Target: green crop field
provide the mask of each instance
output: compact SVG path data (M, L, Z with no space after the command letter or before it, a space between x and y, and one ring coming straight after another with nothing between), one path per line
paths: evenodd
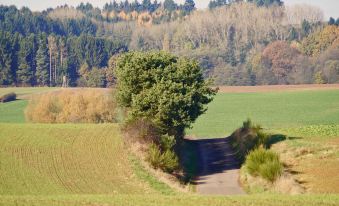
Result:
M183 205L187 206L208 205L281 205L301 206L325 205L334 206L339 205L339 195L298 195L294 196L271 194L223 197L219 196L201 196L176 192L147 172L140 164L136 157L131 156L125 147L117 124L23 124L24 120L23 112L28 100L19 100L13 102L0 104L0 122L8 122L0 124L0 206L10 206L15 205L36 206L103 205L107 206L126 205L158 205ZM301 92L218 94L214 102L210 104L208 112L200 118L188 134L200 137L221 137L227 135L242 124L243 120L249 117L266 127L275 131L309 137L317 136L324 137L337 137L339 133L338 113L339 91L316 91L308 92ZM33 93L44 92L35 89Z
M254 122L260 124L267 129L275 129L294 128L294 132L299 129L302 130L304 126L330 125L339 125L339 90L318 91L314 91L273 92L255 93L221 93L217 95L213 102L208 105L208 111L197 120L192 129L187 130L187 135L190 136L203 138L206 137L223 137L227 136L237 128L241 126L243 121L249 118Z
M132 166L129 163L127 152L124 148L122 140L119 134L118 125L106 124L98 125L86 124L78 124L74 125L68 124L51 125L47 124L1 124L0 125L0 195L36 195L79 194L139 194L157 192L135 176Z
M173 192L168 187L163 185L159 187L159 182L153 177L146 177L140 166L135 166L124 147L122 139L119 133L118 125L110 124L95 125L91 124L59 124L55 125L45 124L9 124L1 123L0 128L0 205L12 206L16 205L35 206L56 205L60 206L81 205L103 205L107 206L126 205L139 205L144 206L155 205L159 206L166 205L231 205L289 205L294 206L339 205L339 195L311 195L289 196L269 194L227 197L215 196L202 196L187 194L181 194Z
M0 103L0 122L5 123L21 123L25 122L24 110L27 105L27 100L18 100L14 101L5 103Z
M0 88L0 96L11 92L15 92L17 94L18 98L25 98L30 95L33 94L40 93L44 92L53 91L60 89L61 88L49 87L10 87L6 88Z

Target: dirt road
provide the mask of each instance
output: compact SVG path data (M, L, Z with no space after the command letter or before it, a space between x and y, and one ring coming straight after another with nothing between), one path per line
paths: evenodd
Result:
M200 168L199 169L199 174L196 180L197 193L207 195L238 195L245 194L239 183L239 172L240 164L236 157L232 148L230 142L226 137L222 139L216 139L196 140L198 143L198 149L200 154L199 161Z

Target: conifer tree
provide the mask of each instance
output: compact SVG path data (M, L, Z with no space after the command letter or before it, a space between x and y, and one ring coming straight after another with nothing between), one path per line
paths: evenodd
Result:
M47 44L47 40L45 35L41 35L41 37L39 41L39 49L38 49L36 58L37 64L35 76L36 76L36 81L38 85L43 86L47 86L49 82L49 71L48 73L49 65L49 61Z
M17 73L17 82L22 85L24 86L31 85L32 83L33 75L32 68L30 67L28 59L29 59L29 50L30 50L28 42L24 39L23 38L20 42L19 59L19 65Z

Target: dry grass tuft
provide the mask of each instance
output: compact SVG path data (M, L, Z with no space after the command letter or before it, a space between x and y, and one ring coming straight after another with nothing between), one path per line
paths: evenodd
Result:
M114 100L113 95L104 91L83 89L81 90L65 90L56 92L52 92L39 95L33 96L28 105L25 111L26 119L31 122L48 123L98 123L117 122L117 116L116 103Z

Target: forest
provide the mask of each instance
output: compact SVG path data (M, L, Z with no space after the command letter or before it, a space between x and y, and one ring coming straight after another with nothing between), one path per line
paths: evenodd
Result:
M211 0L208 9L198 11L193 0L187 0L182 4L178 4L171 0L159 1L143 0L142 2L125 0L108 2L103 8L97 8L88 3L82 3L76 7L65 5L39 12L34 12L27 8L0 5L0 86L61 86L63 77L67 77L69 86L100 87L114 86L114 60L119 54L129 51L141 51L160 50L197 60L204 69L204 77L213 79L215 85L257 85L329 83L339 83L339 18L333 17L325 21L323 12L319 8L307 5L286 6L281 0Z

